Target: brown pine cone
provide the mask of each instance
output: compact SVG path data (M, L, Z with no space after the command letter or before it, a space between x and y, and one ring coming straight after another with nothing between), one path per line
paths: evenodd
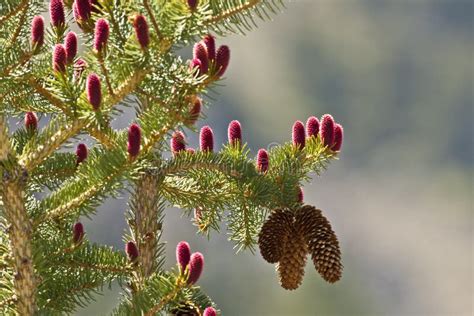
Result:
M275 263L279 261L282 255L283 240L289 233L293 224L293 216L292 211L277 209L268 218L263 225L259 235L258 243L262 257L269 263Z
M199 310L194 304L190 303L182 303L170 310L170 314L168 315L181 316L200 316Z
M298 288L302 281L304 274L304 269L306 262L306 257L308 253L308 247L303 235L293 228L290 233L283 241L283 253L277 265L277 269L282 287L288 290L293 290Z
M304 236L309 248L315 268L322 277L328 282L333 283L339 280L342 275L343 266L341 260L341 254L336 234L333 231L329 222L322 214L321 210L315 208L311 206L304 206L297 212L295 226Z

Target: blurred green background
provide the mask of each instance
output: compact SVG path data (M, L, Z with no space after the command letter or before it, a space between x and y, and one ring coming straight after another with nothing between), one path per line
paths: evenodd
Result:
M174 247L181 240L189 241L194 251L202 251L207 261L200 285L217 303L224 315L467 315L473 315L473 126L473 2L469 0L310 0L289 3L284 13L245 36L235 36L218 40L231 46L232 56L226 79L201 125L209 124L214 128L218 143L225 143L227 123L234 118L240 120L253 153L273 142L281 143L289 140L291 126L295 120L330 113L345 126L345 140L340 160L332 164L327 172L304 186L305 201L324 210L340 239L345 268L342 280L334 285L325 284L308 261L304 284L296 291L288 292L279 287L273 265L267 264L258 253L235 253L232 244L226 241L226 232L212 234L210 241L197 235L189 219L182 217L179 209L167 209L164 238L167 242L167 268L175 264ZM110 200L100 208L96 219L86 222L87 235L91 240L123 248L121 237L125 227L126 194L123 200ZM104 315L116 305L119 288L114 288L89 308L79 311L76 315ZM197 136L189 132L191 146L197 146Z

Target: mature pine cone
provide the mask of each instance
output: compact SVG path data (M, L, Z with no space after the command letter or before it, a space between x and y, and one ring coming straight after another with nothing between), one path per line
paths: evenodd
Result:
M304 206L297 212L295 225L297 230L302 233L308 245L314 265L319 274L328 282L333 283L339 280L342 275L343 266L341 262L341 254L337 237L332 229L328 220L322 215L321 210L315 208L311 206Z
M283 243L283 239L289 235L292 226L293 218L293 214L288 210L276 209L269 217L263 225L259 235L258 243L262 257L269 263L275 263L279 261L282 255Z
M308 246L302 234L293 228L283 241L283 253L277 265L277 269L282 287L288 290L293 290L298 288L302 281L304 274L304 269L306 262L306 257L308 253Z
M199 310L194 304L185 302L186 303L182 303L175 307L170 310L170 314L168 315L183 316L198 316L200 315Z

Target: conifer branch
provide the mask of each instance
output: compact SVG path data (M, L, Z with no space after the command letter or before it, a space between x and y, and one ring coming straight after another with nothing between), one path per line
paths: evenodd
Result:
M204 21L204 24L209 25L214 24L238 14L244 11L251 9L257 5L262 1L260 0L251 0L246 3L240 5L232 9L225 11L220 14L216 16L213 16L209 18Z
M23 28L24 24L25 23L28 11L28 7L29 1L26 1L26 3L21 9L21 15L16 28L14 32L13 33L12 37L10 40L9 46L6 48L8 49L15 45L18 37L22 28Z
M6 123L3 116L0 115L0 162L7 159L10 152L10 144L8 136L7 128Z
M186 283L184 282L178 282L172 292L171 292L161 299L161 301L150 309L145 315L146 316L153 316L164 308L182 289L186 287Z
M31 76L27 78L27 81L32 88L39 94L42 96L54 106L61 110L63 112L70 115L70 111L68 107L58 98L52 93L41 85L34 77Z
M28 4L29 0L22 0L15 9L11 11L7 14L3 16L0 16L0 28L4 22L5 23L8 19L9 19L13 17L23 10Z
M115 94L111 83L109 74L102 56L100 56L99 59L99 64L102 72L104 76L106 81L106 85L108 90L108 92L112 97L113 98Z

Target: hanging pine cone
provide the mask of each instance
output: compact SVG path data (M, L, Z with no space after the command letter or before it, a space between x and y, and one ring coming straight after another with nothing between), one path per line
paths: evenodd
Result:
M303 235L309 248L314 265L319 274L329 283L333 283L339 280L342 275L343 266L341 262L341 254L337 237L331 227L330 222L322 215L322 211L311 206L304 206L297 212L296 217L295 226Z
M279 261L282 255L283 243L283 239L289 235L293 220L293 214L288 210L284 210L278 209L272 213L263 225L259 235L258 243L262 257L269 263L275 263Z
M282 287L288 290L293 290L298 288L302 281L304 274L304 269L306 262L306 257L308 253L308 246L302 234L293 227L288 235L283 240L283 244L282 255L277 265L277 269Z
M192 303L188 302L184 302L175 307L170 310L170 314L168 315L179 316L200 316L199 309Z

